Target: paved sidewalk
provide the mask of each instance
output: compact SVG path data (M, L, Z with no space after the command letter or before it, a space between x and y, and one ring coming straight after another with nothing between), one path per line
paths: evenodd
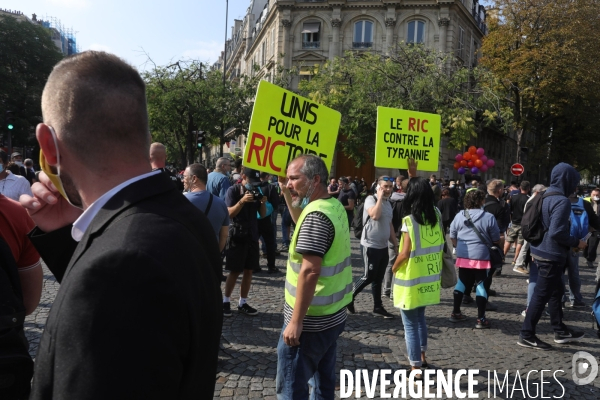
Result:
M525 307L527 275L515 274L508 263L504 268L502 276L495 279L492 287L499 292L499 297L491 297L491 301L498 306L498 311L487 313L493 327L488 330L475 330L476 309L474 305L465 306L462 311L470 318L465 323L454 324L447 320L452 310L452 289L443 289L441 304L427 308L426 317L429 333L427 357L431 367L438 369L479 369L479 398L487 398L487 371L497 371L500 382L508 370L509 391L495 394L499 398L539 398L540 373L531 374L528 386L525 377L530 370L552 370L544 376L544 396L583 399L600 399L600 376L591 385L577 386L572 382L572 357L578 350L586 351L600 359L600 341L593 327L589 307L584 310L565 309L564 320L569 326L585 331L586 337L579 343L555 345L553 350L545 352L520 348L516 343L523 318L520 314ZM254 317L234 313L232 317L225 318L215 398L230 399L262 398L275 400L276 347L283 322L282 311L284 302L283 291L286 255L277 257L277 265L283 272L276 277L264 273L255 275L248 302L261 313ZM384 298L384 307L398 317L392 320L386 320L373 316L370 286L356 300L357 314L348 316L345 331L338 341L337 371L343 368L353 371L357 369L405 369L408 365L402 325L399 310L394 309L390 300ZM59 286L52 275L45 269L44 291L40 305L26 320L27 335L31 343L32 355L36 351L48 312ZM584 266L585 262L581 259L582 292L586 303L592 304L595 271ZM355 280L362 274L363 264L358 241L352 238L352 260ZM540 338L553 344L553 335L547 318L543 318L538 326L538 334ZM528 387L529 393L520 391L518 379L516 390L510 394L518 370L524 388ZM239 299L239 284L232 296L232 304ZM555 374L562 386L557 383L551 375L556 370L564 370ZM260 263L265 267L267 261L263 258ZM512 253L508 253L507 260L512 260ZM380 398L378 388L375 398Z

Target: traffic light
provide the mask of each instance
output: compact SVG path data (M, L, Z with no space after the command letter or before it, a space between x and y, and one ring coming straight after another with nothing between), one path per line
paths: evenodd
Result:
M201 149L203 144L205 143L206 137L206 133L203 131L198 131L196 132L197 138L197 148L200 149Z
M5 111L5 125L8 130L13 130L14 128L14 124L15 120L14 113L13 111Z

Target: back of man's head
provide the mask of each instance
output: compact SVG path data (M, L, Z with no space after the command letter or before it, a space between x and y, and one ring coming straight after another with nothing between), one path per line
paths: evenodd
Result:
M190 175L196 176L196 177L202 184L206 185L207 180L207 176L208 174L206 169L205 166L199 163L195 163L188 166Z
M224 157L220 157L217 161L215 167L216 169L220 171L224 166L228 166L230 165L230 161L229 159Z
M153 168L165 168L166 162L166 147L161 143L155 142L150 145L150 162Z
M33 160L31 159L25 159L24 164L25 166L30 168L33 167Z
M529 192L531 186L529 181L522 181L520 184L520 188L521 192L525 193Z
M85 51L64 59L55 66L47 81L42 96L42 110L44 122L54 128L58 137L73 154L86 164L95 166L110 165L107 161L107 154L111 154L112 158L136 162L147 160L150 141L144 82L137 71L115 55L96 51Z
M503 189L503 182L500 180L493 180L487 185L488 194L495 196L499 194Z

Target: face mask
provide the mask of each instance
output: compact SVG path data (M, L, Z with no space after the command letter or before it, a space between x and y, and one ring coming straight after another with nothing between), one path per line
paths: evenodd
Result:
M54 185L62 196L64 198L72 205L78 208L82 208L73 204L68 197L64 189L60 176L60 158L59 149L57 143L57 138L54 130L52 127L48 126L53 138L56 150L57 166L51 166L46 160L42 150L40 148L40 156L39 160L42 171L44 171Z
M244 186L248 191L249 189L249 191L253 189L253 187L250 183L246 183Z
M596 201L600 201L600 197L596 196L592 198L594 199L592 200Z
M312 188L308 190L300 205L300 208L303 209L309 204L310 198L312 195L315 189L315 186L312 187Z
M23 162L21 161L15 161L15 165L16 164L21 167L24 166Z
M0 164L0 173L4 172L4 165Z

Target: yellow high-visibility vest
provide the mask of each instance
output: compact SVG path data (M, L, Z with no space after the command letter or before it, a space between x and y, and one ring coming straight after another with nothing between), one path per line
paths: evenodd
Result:
M299 274L303 259L302 255L295 251L299 232L306 216L312 212L319 211L325 214L333 224L335 231L334 239L330 248L324 256L320 274L316 287L314 296L306 315L311 316L320 316L334 314L351 302L353 286L352 279L350 238L347 214L345 209L336 198L315 200L308 204L302 212L297 223L289 249L285 289L285 302L294 309Z
M404 310L408 310L440 303L440 285L444 239L439 222L433 227L426 225L419 225L411 214L403 218L403 223L407 226L411 244L410 256L395 274L393 291L394 297L394 306ZM402 234L399 247L401 251L403 247L404 234Z

